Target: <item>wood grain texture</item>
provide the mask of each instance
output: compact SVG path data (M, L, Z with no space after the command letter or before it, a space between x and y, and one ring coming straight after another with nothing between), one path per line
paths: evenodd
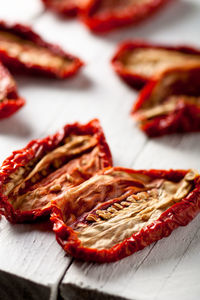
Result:
M59 19L51 13L44 11L40 1L14 0L0 1L0 17L8 20L25 22L30 24L47 40L58 43L66 50L81 57L87 64L78 76L70 80L64 81L16 76L20 94L27 99L27 105L11 118L0 122L0 139L1 147L0 158L1 162L13 151L26 145L29 140L45 136L56 131L65 124L76 121L85 122L95 117L99 118L105 131L107 139L112 151L115 165L138 168L182 168L193 167L200 170L199 155L199 134L166 137L154 140L148 140L139 130L129 115L130 110L137 93L130 89L115 75L110 66L109 61L116 48L116 44L127 38L146 38L165 43L190 43L200 46L199 31L194 29L199 28L200 12L200 0L177 1L152 19L137 27L114 32L106 36L95 36L89 33L87 29L76 21ZM158 299L181 299L186 300L188 295L195 300L199 294L198 280L199 276L199 216L189 226L176 230L168 239L164 239L131 256L117 263L100 265L74 262L68 257L56 242L48 224L43 223L11 226L3 217L0 223L0 300L56 299L56 292L63 275L65 276L60 286L61 297L68 300L113 299L149 300Z
M134 97L132 91L122 84L112 71L109 64L109 59L114 49L114 45L108 45L104 50L104 44L101 40L98 44L102 46L98 49L93 49L94 53L98 50L98 55L106 50L99 62L88 53L88 45L81 53L86 62L88 56L88 66L80 75L73 79L62 81L21 76L15 76L20 93L27 101L27 105L11 118L1 122L0 133L1 149L0 158L1 162L14 150L24 147L29 140L43 137L58 130L65 124L77 121L84 123L95 117L100 118L113 152L115 152L114 158L116 164L125 165L128 160L133 160L141 150L146 140L144 136L137 134L139 131L128 118L129 111ZM0 241L1 245L0 254L0 278L5 278L2 282L0 293L7 300L12 300L15 292L20 299L49 299L56 300L56 291L60 280L71 262L56 242L54 234L46 230L42 230L44 224L34 225L11 225L2 218ZM34 28L50 41L60 43L65 49L77 54L80 49L78 39L73 45L73 35L70 34L73 23L65 30L66 25L65 21L59 21L50 14L45 14L32 23ZM89 48L96 44L95 38L89 35L79 24L73 28L73 32L78 32L78 38L83 37L80 44L85 44L84 39L87 37ZM126 140L130 140L130 150L125 159L126 145ZM65 40L62 36L71 38ZM120 124L117 128L114 124ZM134 140L132 136L138 136ZM121 101L124 97L123 106ZM82 36L82 31L86 33ZM11 258L6 260L7 256Z

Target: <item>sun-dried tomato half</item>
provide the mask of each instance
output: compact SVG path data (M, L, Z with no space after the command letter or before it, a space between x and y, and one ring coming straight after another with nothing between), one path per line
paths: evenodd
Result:
M16 84L13 78L7 69L0 63L0 119L6 118L10 116L20 109L25 103L25 100L18 95Z
M137 89L142 87L153 77L157 74L166 70L172 67L176 67L184 65L188 65L192 63L200 64L200 50L189 47L184 45L180 46L171 46L152 44L146 42L140 41L127 41L120 45L118 49L111 62L114 69L125 81L133 87Z
M94 174L105 167L112 165L112 161L111 154L98 120L95 119L85 125L81 125L77 123L71 125L67 125L60 131L54 135L40 140L35 140L31 142L23 149L15 152L5 160L0 170L0 212L12 223L33 220L41 216L49 215L51 208L51 201L62 195L68 188L79 184L88 179Z
M27 73L43 75L60 78L66 78L73 75L77 73L80 68L83 64L80 59L65 52L58 46L46 42L37 34L33 32L31 28L20 24L9 25L1 20L0 25L0 60L10 69L16 72L23 72Z
M162 6L171 0L87 0L82 6L81 13L83 22L92 30L96 32L105 32L114 29L114 28L123 26L137 23L145 19L151 15L155 12Z
M164 134L190 132L200 131L200 67L191 65L184 64L186 66L169 69L150 81L141 92L137 101L133 108L132 113L133 116L139 123L140 128L148 135L152 137L164 135Z
M167 171L161 170L133 170L116 167L114 168L108 168L100 172L87 181L76 187L70 189L64 194L57 198L53 206L51 219L54 224L54 230L56 234L57 240L67 253L77 258L88 261L107 262L116 261L130 255L135 252L160 239L168 236L176 227L187 225L197 214L200 210L200 176L195 170L171 170Z
M77 15L79 11L79 3L82 1L80 0L42 0L42 1L47 8L50 9L55 12L59 14L64 16L73 17Z

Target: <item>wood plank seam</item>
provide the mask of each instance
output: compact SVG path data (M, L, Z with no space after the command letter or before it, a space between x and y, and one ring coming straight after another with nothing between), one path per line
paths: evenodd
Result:
M58 298L60 291L60 286L63 279L68 270L72 264L74 260L73 257L70 262L66 268L58 279L56 283L52 286L51 290L50 299L48 300L56 300Z

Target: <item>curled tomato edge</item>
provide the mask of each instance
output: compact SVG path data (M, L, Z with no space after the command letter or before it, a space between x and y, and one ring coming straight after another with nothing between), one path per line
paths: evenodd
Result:
M17 97L19 98L13 99L7 99L0 103L0 119L2 119L7 118L11 116L15 113L21 108L23 107L26 102L25 101L23 98Z
M189 194L178 203L174 204L168 209L162 213L158 219L142 229L137 233L126 239L122 242L113 246L112 248L99 250L97 249L84 247L73 229L65 224L62 218L61 210L54 204L51 215L51 221L53 224L53 229L56 235L56 239L67 254L71 255L71 256L81 260L102 263L114 262L126 257L144 248L152 243L170 235L173 230L180 226L185 226L197 215L200 210L200 176L195 181L195 186ZM134 170L114 167L113 170L121 170L129 172L140 173L151 176L155 178L164 178L173 180L177 180L184 176L188 172L185 170L142 170ZM100 171L99 173L103 173L105 171ZM109 168L105 169L109 171Z
M182 96L180 94L180 99L177 104L174 110L168 114L156 117L146 122L140 126L141 130L146 133L150 137L158 137L162 136L166 134L180 133L191 132L196 132L200 131L200 108L196 105L191 103L187 103L181 100ZM184 70L195 73L200 74L200 66L190 65L189 66L177 67L170 68L165 71L160 73L158 76L154 77L150 80L148 82L141 91L136 101L133 106L130 115L134 119L136 112L141 108L143 104L147 102L151 95L155 87L159 82L162 77L169 72L179 71Z
M122 14L117 16L112 13L105 14L100 17L96 16L92 16L92 12L97 5L99 0L94 0L83 6L80 11L80 19L89 29L95 33L100 34L106 33L116 28L132 25L141 22L149 17L155 13L170 1L173 0L153 0L149 3L144 4L139 7L134 7L134 5L132 9L127 10L125 14Z
M70 134L87 134L96 135L102 156L100 157L102 158L104 167L112 166L112 156L108 145L102 128L98 119L94 119L85 124L81 124L77 122L70 124L65 125L62 129L58 131L53 135L48 136L42 139L33 140L27 144L24 148L13 152L12 155L5 159L0 169L0 214L4 215L10 223L19 223L33 221L38 218L41 218L50 214L51 209L51 205L47 207L32 210L28 211L21 211L15 210L8 200L7 196L3 194L3 186L6 182L11 174L19 168L24 166L33 159L54 149L61 143L64 138Z
M148 79L147 77L128 71L123 65L120 61L120 59L126 51L130 50L134 50L139 48L154 49L164 49L169 50L176 51L187 54L200 55L200 49L195 48L191 46L185 45L169 45L159 44L148 42L144 40L127 40L120 44L117 49L115 53L111 59L111 63L112 67L117 74L130 86L137 90L139 90L144 87L147 83L151 81L153 79Z
M48 9L49 9L54 12L58 14L62 17L75 17L77 16L79 12L79 8L78 5L72 4L73 3L63 6L65 7L59 7L61 6L51 3L51 1L49 0L40 0L42 1L44 6Z
M25 39L32 42L38 46L43 47L49 50L56 55L60 56L67 59L72 60L73 66L70 70L66 70L60 74L54 67L44 68L40 67L33 64L28 64L20 62L18 59L11 56L5 51L1 49L0 52L0 58L7 67L13 71L19 72L36 75L42 75L60 79L65 79L72 76L76 74L83 65L84 67L84 62L76 56L73 55L65 51L59 46L55 44L50 43L43 40L41 36L34 32L30 26L25 25L18 23L10 23L0 20L0 30L4 30L8 32L16 35L23 39Z

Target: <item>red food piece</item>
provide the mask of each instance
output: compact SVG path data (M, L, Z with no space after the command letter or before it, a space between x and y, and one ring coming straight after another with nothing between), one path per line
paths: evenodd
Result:
M18 95L16 84L13 78L7 69L0 63L0 119L6 118L10 116L20 109L25 103L25 100Z
M1 21L0 24L0 59L7 67L13 71L53 77L62 78L66 78L76 74L79 70L84 63L78 58L74 56L63 51L59 46L48 43L45 41L29 27L24 25L18 24L11 25Z
M77 15L79 11L79 1L82 1L80 0L42 0L42 1L47 8L59 14L64 16L73 17Z
M185 66L169 69L152 79L144 88L141 92L137 101L134 105L132 112L132 116L138 121L140 127L148 136L153 137L160 136L165 134L191 132L200 131L200 66L196 65L189 65L185 64Z
M51 217L58 242L68 254L77 258L88 261L105 262L109 262L116 261L130 255L135 252L162 238L170 235L172 231L178 227L187 225L197 214L200 210L200 176L195 170L171 170L167 171L161 170L133 170L116 167L114 168L108 168L100 172L87 181L76 187L70 189L62 196L55 201Z
M105 167L112 165L112 157L101 127L98 120L95 119L84 125L77 123L67 125L61 130L52 136L39 140L33 140L24 148L15 152L4 161L0 169L0 212L12 223L35 220L39 217L49 215L51 208L51 201L60 196L64 192L71 187L79 184L91 177L94 174Z
M189 64L191 64L191 61L195 61L200 64L200 50L190 47L182 45L176 46L153 44L142 41L127 41L120 45L117 51L111 61L111 63L116 73L125 81L131 86L137 89L142 88L152 77L156 76L156 74L166 70L169 68Z
M87 0L84 5L82 3L81 15L83 22L92 30L96 32L105 32L113 29L119 27L137 23L147 18L154 13L166 3L170 2L170 0Z

